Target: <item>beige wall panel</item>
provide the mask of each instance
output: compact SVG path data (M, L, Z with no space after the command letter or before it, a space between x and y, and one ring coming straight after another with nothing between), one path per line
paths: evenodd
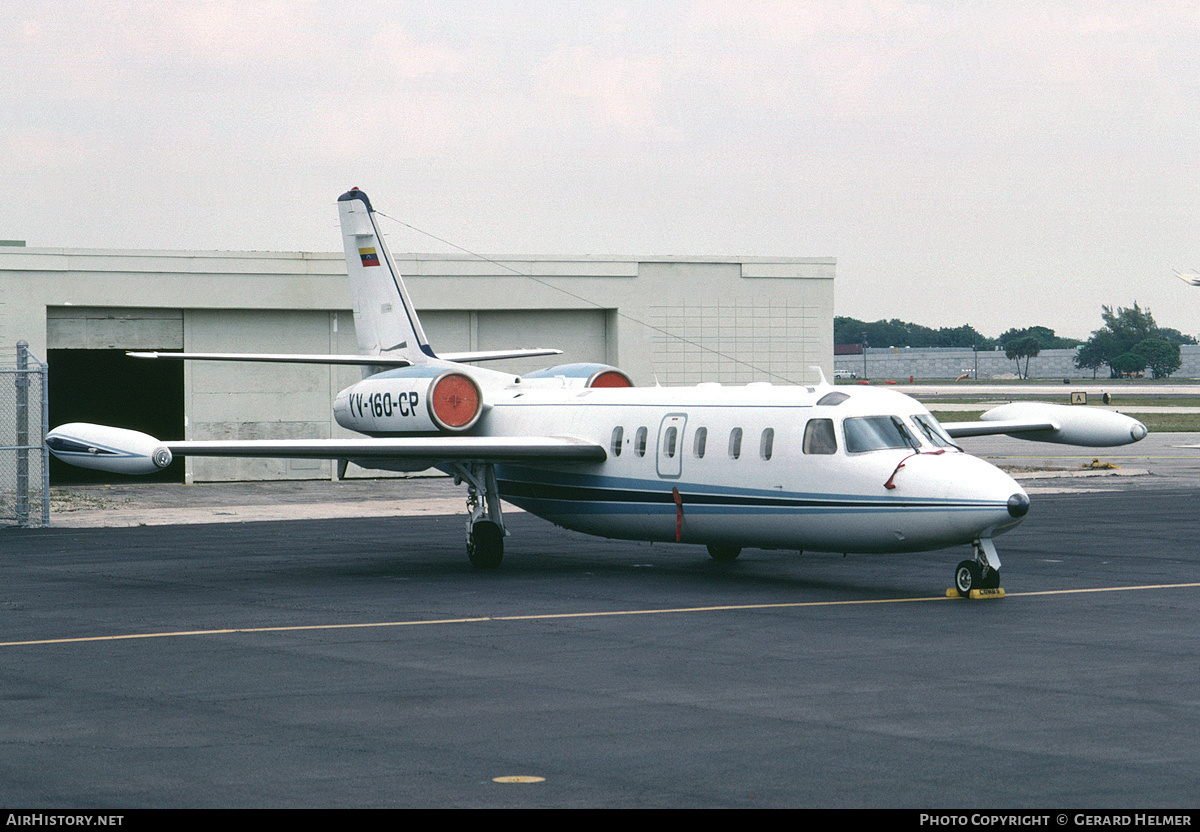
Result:
M605 362L608 353L606 333L606 315L604 310L526 310L477 312L478 330L477 349L486 350L513 348L550 348L564 350L562 355L530 358L508 361L488 362L488 368L519 374L558 364L578 362Z
M474 349L472 345L472 312L460 310L423 310L418 307L418 315L427 338L435 353L468 351Z
M321 365L188 361L185 372L185 407L187 439L256 439L325 438L330 436L332 395L336 394L333 368ZM271 310L190 310L185 314L187 350L197 352L329 353L341 338L341 316L334 334L334 316L324 311ZM330 462L189 457L187 478L192 481L330 477L332 470Z
M48 307L46 311L47 349L97 349L160 350L181 349L183 342L182 311L166 309L71 307Z
M653 262L641 264L641 282L652 295L645 308L646 319L655 328L649 336L655 377L663 384L694 384L710 380L733 385L756 382L808 384L817 381L811 365L818 365L832 378L832 356L827 344L832 336L832 297L829 278L790 277L783 268L769 269L763 264L752 264L766 279L746 278L739 263L694 264Z
M352 355L359 353L355 332L352 312L348 310L329 312L331 332L331 354ZM331 408L334 399L339 391L355 383L363 378L363 368L355 366L330 367L328 400ZM333 435L351 435L350 433L332 424Z

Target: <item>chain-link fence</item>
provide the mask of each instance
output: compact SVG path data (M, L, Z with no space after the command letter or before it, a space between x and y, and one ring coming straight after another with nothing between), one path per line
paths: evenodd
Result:
M48 452L43 441L48 428L48 402L47 367L31 355L25 341L16 344L15 356L5 350L0 353L0 526L46 526L49 522L49 487Z

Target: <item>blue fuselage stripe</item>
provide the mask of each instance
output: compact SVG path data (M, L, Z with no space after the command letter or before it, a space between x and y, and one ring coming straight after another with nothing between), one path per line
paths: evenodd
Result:
M760 513L868 512L917 511L973 511L1006 507L1002 502L976 500L882 499L847 495L829 496L805 495L771 495L714 491L692 491L680 488L680 499L688 510L705 512ZM675 511L674 496L671 490L661 487L637 487L627 482L623 486L575 485L560 481L550 483L540 480L498 477L498 486L503 497L538 513L598 513L639 507L644 512Z

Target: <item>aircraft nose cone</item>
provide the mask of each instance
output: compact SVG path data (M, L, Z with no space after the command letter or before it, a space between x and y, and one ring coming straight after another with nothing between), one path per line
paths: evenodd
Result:
M1022 492L1018 492L1011 495L1007 502L1008 513L1015 518L1023 518L1027 513L1030 506L1030 501L1027 495Z
M1135 441L1139 441L1147 435L1148 431L1146 427L1140 422L1136 422L1130 429L1130 434L1134 442Z

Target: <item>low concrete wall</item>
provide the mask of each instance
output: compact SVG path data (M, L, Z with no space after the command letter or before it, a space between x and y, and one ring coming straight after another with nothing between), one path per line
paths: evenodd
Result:
M866 356L866 378L881 379L935 379L956 378L964 373L980 378L1016 378L1016 363L1006 358L1002 350L977 352L960 348L890 348L868 348ZM1074 364L1076 349L1051 349L1044 350L1029 362L1029 377L1042 379L1091 377L1093 372L1077 369ZM1200 378L1200 345L1183 345L1181 349L1182 367L1172 378ZM837 355L834 368L840 373L852 372L864 378L864 355ZM1107 369L1101 368L1096 377L1107 377Z

